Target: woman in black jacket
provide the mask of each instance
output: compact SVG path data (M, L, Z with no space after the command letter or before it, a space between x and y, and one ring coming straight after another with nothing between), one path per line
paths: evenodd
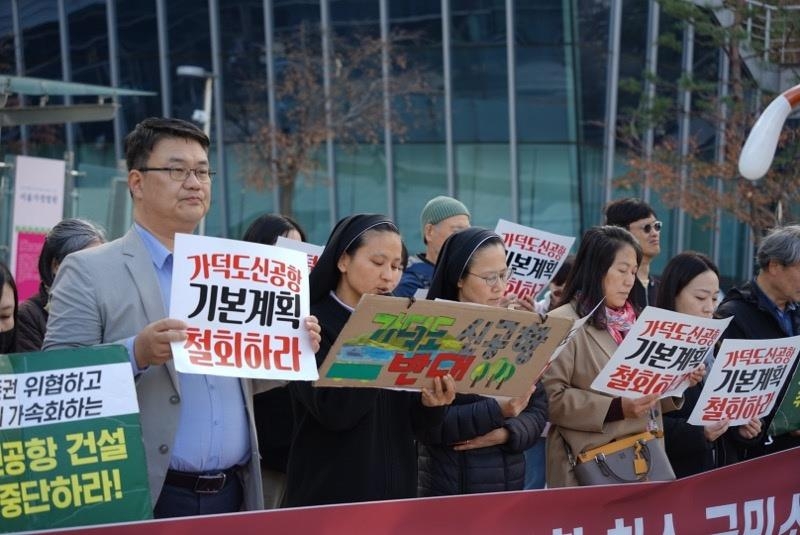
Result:
M496 398L473 394L457 394L441 425L427 429L421 439L419 465L419 496L433 496L518 490L523 490L525 471L524 451L540 439L547 420L547 401L544 389L533 385L527 395L515 398ZM474 226L454 234L446 240L441 250L427 298L467 302L498 306L503 295L509 274L503 241L497 234Z
M728 421L723 421L704 426L696 426L688 423L688 419L695 407L705 382L687 388L684 394L684 404L680 409L664 414L665 446L670 462L677 477L684 477L736 462L737 458L731 440L736 441L741 435L740 429L751 430L756 434L761 430L760 420L756 418L744 426L729 429ZM705 254L688 251L679 254L672 258L663 272L656 302L657 307L697 316L711 318L716 307L719 293L719 272L717 267Z
M446 405L452 402L455 392L454 379L448 375L434 380L434 389L416 392L371 388L346 388L314 387L311 382L295 381L289 383L295 418L295 431L289 454L285 506L291 507L405 498L415 497L417 482L415 436L441 421ZM312 313L319 319L322 340L316 356L318 365L322 363L363 294L389 294L399 282L404 251L398 229L387 217L373 214L359 214L339 220L310 275Z

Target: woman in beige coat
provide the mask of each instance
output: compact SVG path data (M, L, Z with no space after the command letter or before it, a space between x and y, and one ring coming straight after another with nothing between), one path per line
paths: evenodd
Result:
M567 445L573 454L604 445L618 438L646 431L652 419L663 430L661 412L677 409L680 399L669 398L659 401L657 393L635 399L621 398L594 391L589 387L613 354L639 313L628 299L642 254L639 244L631 233L621 227L603 226L589 229L584 235L572 269L566 282L561 305L550 314L575 320L588 314L602 301L585 325L567 345L545 374L543 380L548 396L551 427L547 443L547 484L549 488L577 486L578 482L567 454Z

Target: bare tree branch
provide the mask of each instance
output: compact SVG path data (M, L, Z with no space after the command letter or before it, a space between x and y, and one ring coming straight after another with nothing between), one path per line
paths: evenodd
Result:
M271 127L266 107L266 82L258 79L243 79L240 84L247 89L247 102L227 111L238 116L230 124L236 124L249 143L244 158L246 165L246 184L257 189L280 187L281 213L291 215L294 186L302 175L307 179L317 170L319 152L329 138L344 147L382 142L384 131L384 90L382 74L382 54L384 47L388 47L390 64L389 91L391 100L390 121L393 134L401 141L415 112L411 105L411 96L431 94L430 74L425 67L411 63L400 45L413 43L419 36L399 30L392 31L386 43L374 36L360 35L334 38L332 43L330 105L330 123L326 122L326 104L322 76L323 70L319 29L303 25L277 43L275 92L277 105L276 129ZM276 149L273 157L272 142Z

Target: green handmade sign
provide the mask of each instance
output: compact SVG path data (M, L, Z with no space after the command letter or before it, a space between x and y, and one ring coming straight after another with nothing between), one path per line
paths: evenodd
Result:
M793 375L789 381L787 390L777 409L776 413L771 423L769 430L770 435L777 436L800 429L800 366L797 366Z
M127 352L120 345L33 353L0 355L0 532L36 530L149 519L152 514L135 387Z

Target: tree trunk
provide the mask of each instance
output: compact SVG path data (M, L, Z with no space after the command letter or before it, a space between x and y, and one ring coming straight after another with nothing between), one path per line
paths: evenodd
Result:
M280 214L285 215L290 217L294 217L293 212L293 196L296 178L285 181L279 186L279 208Z

